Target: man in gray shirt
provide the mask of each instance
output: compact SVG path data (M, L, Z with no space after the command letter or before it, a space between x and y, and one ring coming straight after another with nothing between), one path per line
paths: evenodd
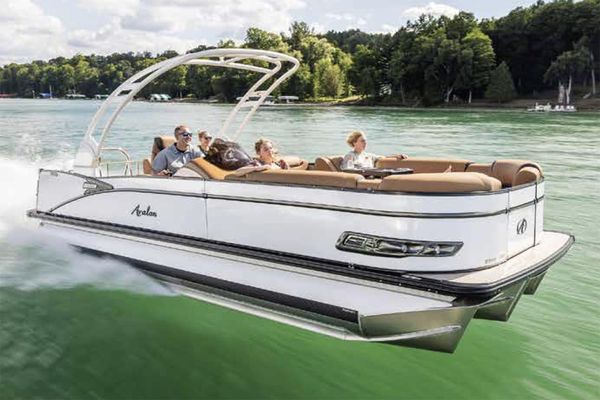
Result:
M175 127L174 134L177 142L159 152L152 163L153 175L162 176L170 176L190 161L196 158L204 156L204 153L197 148L191 146L192 136L190 130L187 126L182 125Z

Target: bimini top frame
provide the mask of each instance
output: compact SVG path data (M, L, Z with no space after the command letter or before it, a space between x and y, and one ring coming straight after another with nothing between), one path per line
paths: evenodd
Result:
M94 116L80 145L75 161L74 169L89 175L96 175L102 150L113 150L103 146L114 122L126 105L147 85L168 71L181 65L191 65L221 67L255 72L262 75L250 88L229 114L219 131L218 136L226 137L232 123L239 111L243 108L251 108L233 134L232 139L236 140L254 113L270 94L275 89L298 69L300 63L293 57L276 52L260 50L228 48L209 50L178 56L155 64L135 74L119 86L103 103ZM267 87L261 90L271 78L281 71L285 62L287 69ZM261 62L265 66L255 65L247 62L252 60Z

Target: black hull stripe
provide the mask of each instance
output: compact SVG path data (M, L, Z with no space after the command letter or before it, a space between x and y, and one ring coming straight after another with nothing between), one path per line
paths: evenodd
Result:
M191 272L177 269L161 265L91 249L79 246L74 246L84 253L102 257L106 256L112 258L125 262L141 270L155 274L157 274L191 283L210 287L232 293L265 301L340 320L354 323L358 323L358 312L353 310L332 305L307 299L258 288Z
M574 241L573 237L560 249L544 260L518 274L490 284L463 284L415 275L407 272L376 269L365 266L301 255L292 254L240 245L226 243L140 228L134 228L127 226L72 217L52 214L32 210L27 213L30 217L84 227L166 242L212 251L235 255L260 260L284 264L306 269L341 275L393 285L406 287L455 296L488 296L496 294L504 288L530 276L534 276L546 270L566 253ZM435 277L435 272L430 274Z

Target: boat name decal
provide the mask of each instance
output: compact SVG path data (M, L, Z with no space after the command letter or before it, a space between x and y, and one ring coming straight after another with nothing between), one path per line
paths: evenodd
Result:
M154 211L152 211L150 205L148 205L146 209L142 209L140 208L140 204L139 204L132 210L131 215L135 215L139 217L144 216L157 217L157 213Z
M516 231L518 235L524 234L527 229L527 220L524 218L517 223Z

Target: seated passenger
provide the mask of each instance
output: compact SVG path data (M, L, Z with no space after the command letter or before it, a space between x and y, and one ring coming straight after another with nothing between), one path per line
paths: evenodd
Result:
M355 131L348 134L346 141L349 146L353 148L350 152L345 155L341 163L340 167L342 170L347 169L366 169L375 168L377 160L385 157L366 152L367 141L366 136L362 131ZM400 160L408 157L403 154L392 156Z
M246 175L251 172L267 170L268 169L290 169L289 165L282 159L276 160L276 152L271 141L268 139L260 138L255 144L255 150L258 157L249 165L238 169L234 174L240 176Z
M349 134L346 140L347 144L353 148L350 152L345 155L340 165L341 169L351 169L374 168L377 160L384 157L365 152L367 144L366 135L360 131L354 131Z
M209 147L212 140L212 136L205 130L202 130L198 132L199 145L199 149L203 152L205 156L208 154Z
M169 176L175 173L179 169L192 160L199 157L203 157L205 155L198 149L191 147L192 135L188 126L180 125L175 128L174 133L177 142L159 152L152 163L152 171L154 176Z

